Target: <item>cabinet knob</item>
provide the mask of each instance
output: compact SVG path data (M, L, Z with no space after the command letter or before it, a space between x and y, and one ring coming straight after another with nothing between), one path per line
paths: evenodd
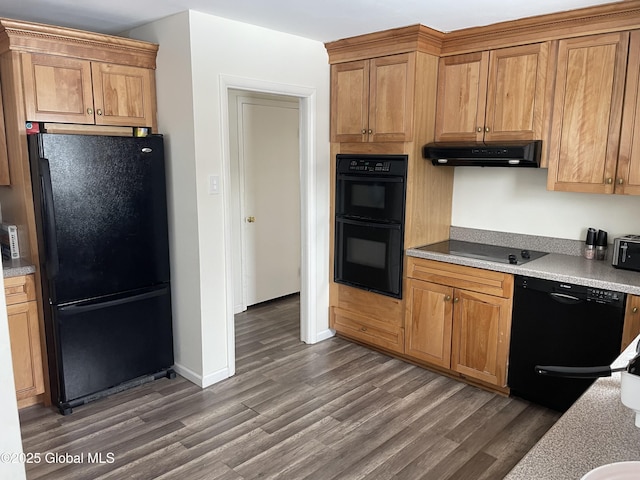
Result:
M624 183L624 182L623 178L619 178L618 180L618 184L621 185L625 184Z
M365 327L361 327L361 329L359 329L363 332L366 332L367 330L367 328Z
M609 177L606 179L606 183L608 184L612 184L613 182L613 178Z
M102 115L102 111L103 110L99 109L96 111L97 115L101 116Z
M490 127L485 127L485 132L488 133L490 132Z
M445 297L445 301L447 302L451 300L451 296L450 295L446 295Z
M459 302L459 298L457 297L455 297L453 301L453 303L457 303Z
M361 135L362 133L363 135L367 133L366 129L362 129L361 131Z
M483 131L482 127L478 126L477 128L477 132L480 133Z
M373 134L373 133L372 129L369 129L368 132L369 135Z
M87 114L92 115L93 115L93 109L91 108L87 108Z
M633 307L631 311L631 312L635 314L636 313L638 312L638 307Z

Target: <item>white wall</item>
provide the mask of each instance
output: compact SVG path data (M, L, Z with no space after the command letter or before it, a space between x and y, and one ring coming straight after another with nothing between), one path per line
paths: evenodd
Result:
M0 297L0 365L3 365L0 369L0 433L0 454L6 454L19 453L23 452L13 374L5 296L3 293ZM26 478L24 464L17 462L9 462L2 460L0 464L0 478L21 480ZM4 292L4 280L0 278L0 292Z
M314 149L311 168L315 171L318 210L315 217L317 253L313 295L316 301L316 334L328 330L328 277L329 107L329 69L326 51L322 43L197 12L189 11L131 30L130 37L160 43L156 76L157 80L159 128L171 139L167 154L172 173L170 202L172 215L172 280L174 287L174 322L176 333L176 366L192 372L197 383L207 385L228 376L227 328L228 300L233 297L224 272L232 267L226 264L225 249L229 247L230 232L225 229L225 195L208 195L207 181L209 175L225 176L223 157L227 132L223 131L226 99L220 97L220 76L232 76L316 89L315 137L311 139ZM185 349L200 350L201 364L196 354Z
M546 190L547 169L455 167L452 218L452 226L579 240L583 240L588 226L608 231L610 243L617 236L630 233L640 234L640 197L634 196L556 192Z

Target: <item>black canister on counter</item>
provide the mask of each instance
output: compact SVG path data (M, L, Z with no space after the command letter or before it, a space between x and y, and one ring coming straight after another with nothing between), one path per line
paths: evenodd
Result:
M596 260L604 260L606 256L607 244L607 232L602 230L598 230L596 241L596 254L595 256Z
M596 248L596 228L588 228L585 244L584 253L584 257L590 260L595 258Z

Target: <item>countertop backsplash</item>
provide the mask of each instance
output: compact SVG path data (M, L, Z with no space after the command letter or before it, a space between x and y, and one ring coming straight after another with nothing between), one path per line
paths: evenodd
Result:
M527 249L567 255L582 256L584 248L584 241L531 235L515 233L493 231L451 226L450 229L450 239L480 243L515 248L527 248ZM611 254L611 244L607 250L608 258Z

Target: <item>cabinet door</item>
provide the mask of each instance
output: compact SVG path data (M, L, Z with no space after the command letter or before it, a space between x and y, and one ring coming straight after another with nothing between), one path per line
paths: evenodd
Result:
M549 44L543 43L491 51L488 81L484 140L489 141L534 140L543 138L543 117L545 110L546 84Z
M436 284L410 279L408 283L406 322L405 330L406 336L405 354L445 368L449 368L451 359L451 346L453 303L453 288Z
M144 68L93 62L91 66L92 70L95 114L95 124L100 125L118 125L142 127L152 127L154 104L152 97L152 71Z
M17 397L18 400L40 394L44 392L43 371L36 301L31 301L7 306L7 309L14 377Z
M435 137L436 141L482 141L484 134L484 124L489 56L489 52L475 53L441 58L439 64L436 116L436 128Z
M626 91L624 104L622 129L616 178L615 193L625 194L640 195L640 97L639 93L640 83L640 31L634 31L631 35Z
M510 332L511 300L463 290L455 290L453 324L452 359L452 369L468 377L501 387L506 386L506 373L508 356Z
M623 335L621 347L621 351L625 349L640 333L640 296L628 295L627 300L624 323Z
M4 110L2 100L2 96L0 93L0 185L10 185L9 166L8 154L7 147L7 142L5 126L4 115Z
M365 60L332 65L331 70L331 142L361 142L366 141L368 127L369 77L369 61Z
M557 73L549 155L548 189L553 190L595 193L613 193L617 161L629 33L612 33L559 41Z
M21 57L23 74L26 116L28 121L41 121L86 124L94 124L92 89L91 82L91 66L90 62L82 60L57 56L23 53Z
M370 83L368 140L377 142L410 141L412 137L415 66L415 54L402 54L371 59L369 78Z

